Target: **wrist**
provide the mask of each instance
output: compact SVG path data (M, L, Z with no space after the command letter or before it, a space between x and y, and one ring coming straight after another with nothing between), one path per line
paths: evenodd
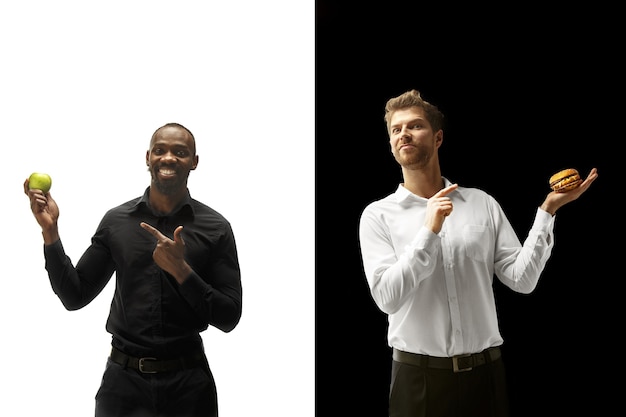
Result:
M551 215L554 216L556 212L557 208L544 202L540 207L543 211L545 211Z
M186 281L188 277L192 274L193 271L191 267L185 262L184 263L180 268L179 268L175 274L172 274L178 283L181 284Z
M45 245L49 245L59 240L60 238L58 231L58 229L54 228L50 229L42 229L42 234L44 242Z

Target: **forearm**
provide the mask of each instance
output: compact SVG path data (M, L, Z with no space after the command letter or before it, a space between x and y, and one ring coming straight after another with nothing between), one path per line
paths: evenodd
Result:
M45 246L46 245L50 245L56 242L61 239L60 238L58 228L55 224L53 227L47 228L42 228L42 234Z
M53 291L59 298L67 310L76 310L85 306L97 296L106 284L113 271L113 266L105 261L97 259L98 251L87 252L75 267L64 251L62 243L59 239L49 245L44 245L45 265Z
M500 249L496 252L495 259L496 274L505 285L517 292L528 294L534 290L550 256L554 245L554 236L553 232L554 218L550 213L544 210L537 210L533 224L519 251L515 249L520 243L512 229L502 227L498 243Z
M239 321L242 313L242 292L240 280L233 275L229 285L221 284L217 285L213 285L206 282L196 273L192 272L180 287L180 291L201 321L206 324L217 328L225 332L229 332L235 328Z
M408 294L414 291L421 281L430 277L435 269L440 251L440 237L424 226L423 226L410 244L404 246L404 251L398 256L393 248L386 243L370 237L368 233L361 233L360 242L364 272L366 276L372 297L380 310L388 314L393 314L401 308Z

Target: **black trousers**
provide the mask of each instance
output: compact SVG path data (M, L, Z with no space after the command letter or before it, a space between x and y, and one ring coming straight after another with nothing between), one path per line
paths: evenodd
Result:
M145 374L133 369L126 368L108 358L102 380L101 385L95 397L96 402L95 417L218 417L216 385L208 364L206 366L176 371L151 374Z
M504 365L501 358L495 361L476 367L469 371L454 373L452 370L425 368L409 364L392 361L392 370L389 400L389 417L509 417L509 408Z

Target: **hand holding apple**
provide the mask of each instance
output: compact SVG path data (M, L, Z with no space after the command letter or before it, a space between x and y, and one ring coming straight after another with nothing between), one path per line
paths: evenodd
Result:
M25 194L27 195L30 201L30 207L33 214L41 228L45 244L51 244L59 239L58 227L57 225L59 214L59 208L49 192L51 187L51 178L48 174L34 173L25 180L23 185Z
M52 185L52 181L50 175L43 173L34 172L30 175L28 185L29 189L37 189L41 190L44 194L48 193Z

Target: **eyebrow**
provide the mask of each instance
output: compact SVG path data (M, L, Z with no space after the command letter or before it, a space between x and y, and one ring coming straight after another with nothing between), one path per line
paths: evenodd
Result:
M415 122L427 120L424 118L419 116L409 119L408 121L404 122L397 123L390 125L390 128L398 127L398 126L406 123L407 124L415 123Z
M177 143L171 144L168 142L163 141L153 142L152 148L159 147L169 147L181 149L191 149L187 144L181 143Z

